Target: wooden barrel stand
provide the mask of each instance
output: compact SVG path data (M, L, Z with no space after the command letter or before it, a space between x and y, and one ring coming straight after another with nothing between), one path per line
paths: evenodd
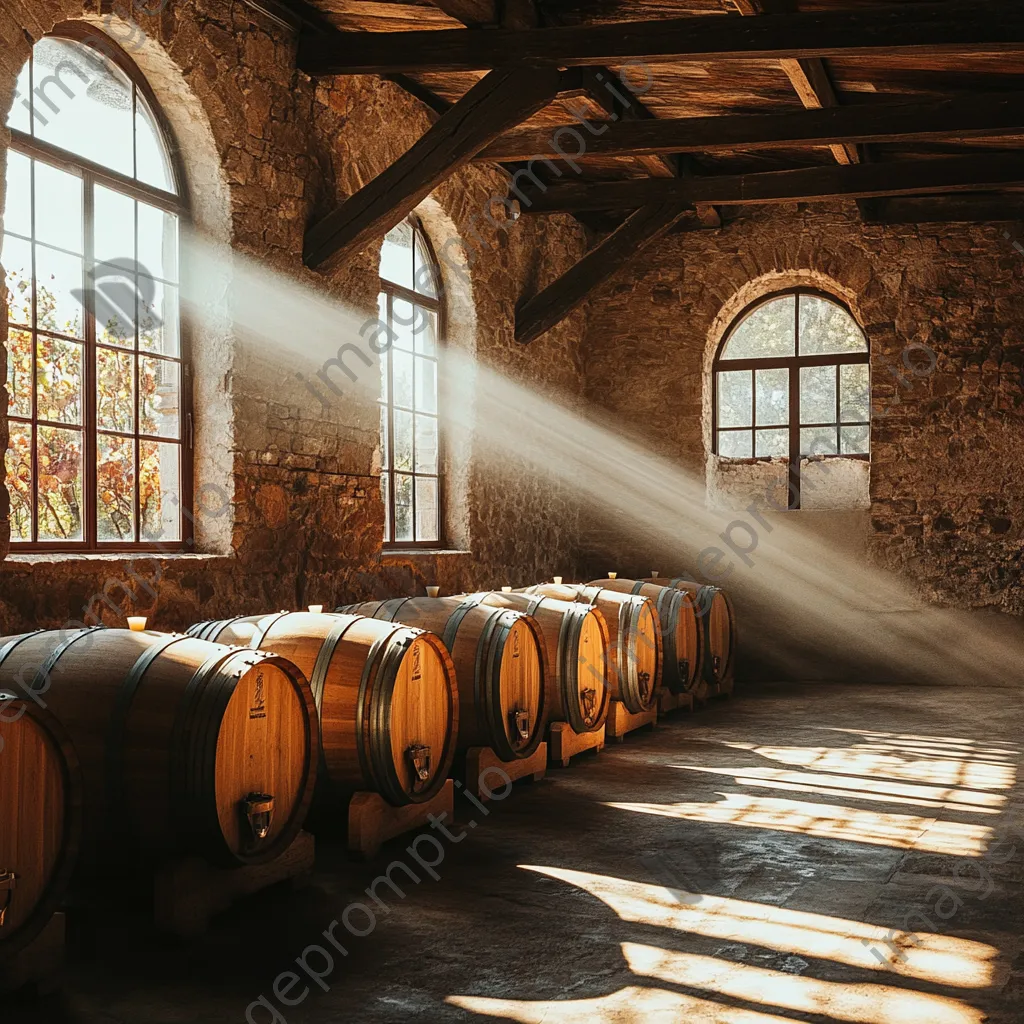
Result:
M35 937L16 953L0 960L0 993L8 994L31 985L35 986L42 992L48 991L55 983L55 979L64 964L66 923L64 912L57 912L50 917L49 921Z
M647 726L656 727L658 716L658 711L657 707L638 713L631 712L621 702L613 701L606 723L606 738L621 743L627 734Z
M470 748L466 753L462 780L464 789L483 801L491 799L493 793L506 784L524 779L539 782L545 777L548 758L548 743L540 743L531 756L513 761L504 761L489 747Z
M584 733L576 733L567 722L556 722L551 724L548 743L549 763L553 765L569 766L571 758L587 750L602 751L605 745L605 724L595 731Z
M658 713L660 717L678 710L684 710L691 713L694 709L694 697L692 693L674 693L664 688L659 695Z
M374 792L358 792L352 796L348 808L347 848L351 858L358 860L370 860L375 857L384 843L400 835L419 830L429 825L431 816L438 818L446 814L445 824L452 825L454 817L454 785L452 779L447 779L437 793L428 801L396 807Z

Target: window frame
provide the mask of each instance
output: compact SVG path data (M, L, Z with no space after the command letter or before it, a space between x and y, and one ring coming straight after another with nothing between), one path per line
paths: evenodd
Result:
M446 333L446 306L440 268L433 245L418 216L411 212L404 220L411 225L414 235L413 264L415 268L415 245L417 239L422 242L432 271L436 297L430 297L380 276L378 297L383 293L387 298L387 315L389 327L391 306L396 297L433 311L437 318L437 328L435 364L437 368L437 409L436 416L438 431L437 474L415 472L415 419L413 430L413 468L409 473L394 469L394 412L392 344L382 356L382 370L386 375L386 398L378 398L378 406L386 408L388 437L386 462L382 463L381 474L388 480L388 498L382 549L386 551L419 550L436 550L445 547L445 488L444 483L445 433L442 415L441 367L443 362L443 344ZM412 512L413 532L415 538L416 482L418 478L436 479L437 487L438 523L437 538L429 540L396 540L395 481L397 475L412 476Z
M786 369L789 376L788 386L789 422L785 425L768 425L788 430L788 455L789 510L799 510L801 506L801 451L800 433L802 428L827 427L868 426L868 453L820 453L808 457L826 459L842 459L870 462L871 434L870 396L871 392L870 343L865 332L846 303L831 293L811 287L797 286L765 295L746 306L730 323L720 342L712 364L711 398L712 404L712 430L711 449L716 458L733 462L768 462L781 456L723 456L719 454L719 433L749 431L753 440L752 453L756 452L757 411L756 392L752 395L750 427L719 427L718 381L720 372L766 369ZM746 319L763 306L786 296L794 296L794 356L747 357L740 359L723 358L723 352L733 335ZM818 354L801 356L799 352L800 298L803 294L828 301L843 309L860 331L866 348L863 352ZM815 366L834 366L836 374L836 419L829 423L803 423L800 414L800 369ZM869 418L865 421L842 421L841 413L840 368L845 365L868 365Z
M179 356L167 357L180 365L180 437L173 439L144 434L140 428L139 359L146 353L136 345L123 351L132 353L135 412L132 431L104 431L104 435L132 438L134 449L134 534L141 535L139 495L141 441L178 443L180 454L179 505L179 538L174 540L102 541L98 540L97 459L100 431L97 415L96 377L98 344L93 290L87 276L94 263L91 241L95 234L94 189L98 185L176 216L179 229L191 224L191 206L179 147L160 104L139 68L113 40L87 24L70 22L58 26L47 35L92 48L123 72L146 103L158 127L176 192L165 191L60 148L19 130L10 129L9 151L81 178L83 185L83 338L73 340L82 346L82 413L80 431L82 442L82 540L38 540L39 517L36 487L38 483L38 444L33 444L31 462L33 489L32 541L10 540L10 554L40 552L79 554L140 552L178 553L194 550L194 437L192 347L188 319L181 315L181 284L186 274L179 239L178 310ZM29 418L7 415L8 424L26 424L34 430L49 424L37 415L36 344L41 331L35 322L29 329L33 345L32 413ZM33 307L37 285L33 266ZM43 330L45 336L63 337ZM17 329L8 324L8 345L11 330Z

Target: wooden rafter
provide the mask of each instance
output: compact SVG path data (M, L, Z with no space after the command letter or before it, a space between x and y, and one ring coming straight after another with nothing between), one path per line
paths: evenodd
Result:
M340 259L382 235L406 215L436 187L496 137L548 104L559 91L561 79L556 69L515 68L491 72L454 104L407 152L307 232L304 257L308 266L320 267Z
M753 18L695 17L655 21L530 29L468 29L375 33L346 33L341 40L309 36L300 48L300 67L312 74L402 73L472 71L514 65L566 67L616 63L636 59L654 62L802 59L833 56L856 57L1017 52L1024 48L1024 10L1013 0L980 0L976 3L916 3L897 6L784 14Z
M561 184L529 195L523 206L524 213L572 212L586 210L628 210L659 202L675 202L685 206L705 201L719 205L766 204L801 201L812 202L848 198L863 198L951 192L982 192L1024 186L1024 152L1010 152L852 165L841 165L757 173L683 179L639 179L628 181Z
M711 152L797 146L830 146L845 143L887 142L954 141L1024 134L1024 92L934 100L812 109L773 114L715 116L621 122L609 131L584 137L585 155L605 157L662 153ZM533 129L519 129L497 139L473 158L481 162L577 156L572 135L583 137L577 124Z

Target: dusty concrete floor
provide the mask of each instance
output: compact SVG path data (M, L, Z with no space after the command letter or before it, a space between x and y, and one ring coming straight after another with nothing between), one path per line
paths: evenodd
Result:
M1024 801L1020 797L1022 711L1016 692L844 685L767 687L692 716L677 717L533 785L520 785L485 818L466 804L458 815L478 822L457 844L445 839L438 879L406 884L404 900L379 887L388 914L363 892L391 859L417 866L398 843L375 865L352 868L336 847L322 846L314 879L296 892L284 887L251 899L220 918L205 939L189 946L164 943L137 925L97 920L77 923L73 961L61 990L41 1003L7 1005L0 1020L94 1024L239 1024L261 994L270 1004L251 1008L253 1023L534 1021L555 1022L705 1021L726 1024L852 1021L868 1024L949 1024L1024 1021L1024 962L1020 924L1024 910ZM294 963L354 901L376 908L378 923L366 938L334 931L349 953L319 988L307 978L284 994L301 1004L288 1007L273 993L274 979ZM366 930L368 917L356 909L348 918L355 930ZM306 957L314 972L325 965L315 950Z

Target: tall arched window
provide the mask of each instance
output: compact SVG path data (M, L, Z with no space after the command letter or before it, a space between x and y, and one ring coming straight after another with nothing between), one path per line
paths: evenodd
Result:
M388 232L382 248L380 270L379 317L387 326L391 347L383 354L380 404L382 465L381 485L385 511L385 544L435 546L441 541L440 429L438 411L438 374L439 342L444 333L439 270L430 243L418 220L413 215Z
M869 452L870 388L867 341L848 309L831 296L803 289L767 297L747 308L728 329L713 364L714 451L721 459L753 459L782 458L789 459L790 507L800 508L800 469L802 457L820 456L868 459Z
M178 225L185 208L179 179L157 105L130 60L103 36L49 37L39 40L21 74L7 126L11 129L2 253L8 291L8 406L10 442L6 460L13 543L19 546L79 550L176 547L187 540L191 494L190 451L191 425L179 315Z

